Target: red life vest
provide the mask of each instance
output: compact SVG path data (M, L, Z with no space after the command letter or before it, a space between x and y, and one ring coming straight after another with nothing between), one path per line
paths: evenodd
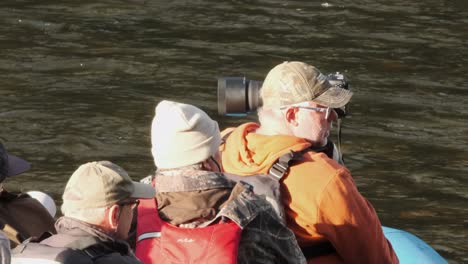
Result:
M135 254L144 264L195 263L212 264L227 263L237 263L237 258L238 250L241 234L241 229L235 222L219 223L213 224L206 227L192 228L183 228L172 225L160 219L157 207L156 199L142 199L138 207L137 232L137 238Z

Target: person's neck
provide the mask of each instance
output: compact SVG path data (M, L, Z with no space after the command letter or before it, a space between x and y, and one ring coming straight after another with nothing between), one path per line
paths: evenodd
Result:
M328 138L327 138L322 142L315 142L308 140L313 146L322 147L326 146L328 142Z
M58 222L62 225L66 227L73 226L77 225L81 227L81 229L98 236L102 239L112 240L116 240L116 234L115 230L108 226L104 220L100 221L81 219L74 216L70 216L64 215L66 216L61 217Z
M291 132L285 131L280 130L282 129L278 129L278 126L271 126L269 127L264 125L260 125L254 132L258 134L270 136L275 135L287 135L294 136Z
M255 133L268 136L277 135L284 135L298 137L293 132L287 133L282 132L267 128L265 126L261 126L255 130ZM328 138L325 139L324 142L315 141L307 138L299 137L305 140L315 147L322 147L326 146L328 142Z

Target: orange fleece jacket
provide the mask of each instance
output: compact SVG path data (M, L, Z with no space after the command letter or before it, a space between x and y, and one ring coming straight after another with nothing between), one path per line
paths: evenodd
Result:
M348 169L342 166L322 153L309 152L304 155L305 160L290 167L289 173L283 180L281 185L283 198L288 226L293 230L301 246L311 245L325 241L330 241L336 250L337 254L317 258L309 261L316 263L399 263L390 243L386 239L382 230L381 224L373 207L359 192ZM221 148L223 168L226 172L244 176L258 174L267 174L269 169L278 158L291 150L299 151L311 145L308 141L293 136L281 135L268 136L254 133L259 126L255 123L246 123L234 129L228 129L222 132L223 135L232 131Z

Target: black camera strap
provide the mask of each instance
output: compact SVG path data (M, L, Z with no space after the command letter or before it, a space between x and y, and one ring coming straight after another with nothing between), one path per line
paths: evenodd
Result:
M339 157L341 161L340 163L343 165L344 165L344 161L341 150L341 135L342 131L341 128L342 118L339 118L337 121L337 152L339 153Z
M270 168L268 174L278 181L280 181L288 172L290 166L296 162L304 161L303 155L308 152L312 151L325 153L329 158L333 159L333 150L334 146L332 141L328 141L326 145L322 147L309 147L304 149L300 151L291 151L279 157L279 158Z
M299 161L303 159L302 157L305 153L304 150L296 152L292 151L283 155L270 167L268 174L278 181L280 181L287 173L290 167L294 161Z
M291 151L281 156L271 167L269 171L269 176L279 182L289 171L289 167L296 162L300 162L304 160L303 155L311 151L317 152L321 152L325 153L328 157L333 158L333 152L334 144L329 140L325 146L317 148L318 147L309 147L297 152ZM305 246L301 247L301 250L307 260L315 257L332 254L336 252L335 248L333 246L330 242L326 241L315 245Z

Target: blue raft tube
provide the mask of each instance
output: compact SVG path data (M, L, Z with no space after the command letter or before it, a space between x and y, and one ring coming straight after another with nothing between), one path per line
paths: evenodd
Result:
M387 239L391 244L401 264L444 264L448 263L445 259L440 256L432 247L419 238L405 231L387 227L383 227L383 232Z

